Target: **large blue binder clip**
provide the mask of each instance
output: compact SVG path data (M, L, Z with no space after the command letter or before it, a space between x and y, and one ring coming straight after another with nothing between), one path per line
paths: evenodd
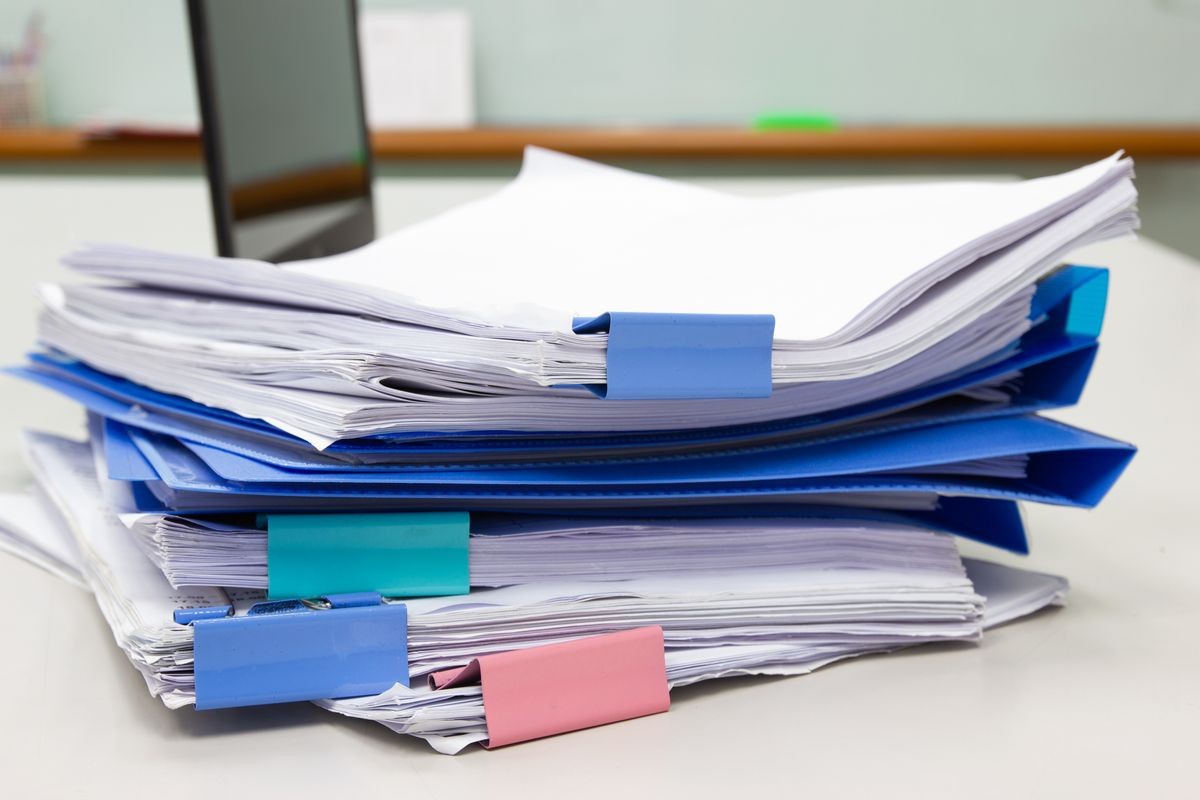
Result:
M572 330L578 334L608 332L606 384L586 386L598 396L609 399L700 399L769 397L772 389L771 357L774 334L774 317L770 315L741 315L610 312L594 318L576 318Z
M331 594L317 600L270 601L256 604L245 616L232 616L232 606L179 609L173 614L176 623L193 627L196 709L201 710L378 694L398 683L408 686L407 609L403 604L384 604L379 593Z

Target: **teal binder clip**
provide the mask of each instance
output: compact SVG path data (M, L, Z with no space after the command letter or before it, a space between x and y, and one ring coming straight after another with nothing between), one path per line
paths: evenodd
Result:
M268 598L321 596L330 593L377 592L390 598L466 594L469 590L469 514L465 512L416 512L402 513L304 514L267 515L268 559Z
M579 318L574 321L573 331L578 334L607 332L606 384L585 387L601 397L609 399L705 399L770 397L772 388L771 358L774 334L774 316L768 315L673 314L661 313L610 312L594 318Z

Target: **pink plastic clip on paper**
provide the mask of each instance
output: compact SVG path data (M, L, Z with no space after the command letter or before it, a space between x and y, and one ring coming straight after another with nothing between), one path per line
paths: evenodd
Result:
M464 667L440 671L428 676L432 689L481 684L489 738L485 746L492 748L666 711L670 704L666 676L663 631L658 625L538 647L483 656Z

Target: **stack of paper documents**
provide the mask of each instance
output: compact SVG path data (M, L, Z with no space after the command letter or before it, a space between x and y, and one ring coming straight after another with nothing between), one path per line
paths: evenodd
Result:
M842 528L850 542L833 542L831 525L821 532L826 544L809 556L723 569L674 567L625 578L596 574L474 592L468 597L408 599L410 675L421 677L479 655L654 622L665 630L667 676L671 687L734 674L801 674L843 658L936 641L976 641L984 628L1062 601L1068 587L1063 579L974 561L963 563L949 535L898 526L859 524ZM30 465L54 508L25 516L25 537L75 536L81 566L122 649L145 678L152 692L173 709L196 702L191 629L173 622L172 615L181 606L233 605L235 614L245 614L262 593L211 587L175 588L148 561L116 517L105 511L92 453L85 444L37 434L26 441ZM370 698L322 702L331 711L380 722L400 732L421 736L446 753L488 738L479 689L439 692L399 685ZM694 543L683 538L673 549L683 558ZM672 544L662 537L657 548L666 553ZM978 593L972 580L986 584L986 594ZM783 548L797 555L805 548Z
M91 246L70 255L66 264L86 274L135 285L44 288L43 342L98 368L168 393L269 422L320 447L341 439L391 432L675 430L793 418L873 400L924 384L1000 353L1030 327L1029 304L1034 287L1074 247L1130 232L1136 223L1131 161L1117 156L1061 176L1017 183L863 187L810 192L774 198L739 198L530 148L520 175L507 189L347 254L278 267L260 262L189 257L114 246ZM617 311L774 315L770 372L776 389L768 400L599 403L585 391L558 386L607 382L606 335L573 333L575 319Z
M791 567L818 570L854 569L868 556L875 567L922 567L944 557L953 540L897 513L870 513L841 508L802 507L793 517L619 519L481 514L472 519L469 547L469 580L472 587L495 587L566 580L622 581L635 577L681 573L705 574L718 581L727 570ZM246 520L240 526L233 521L148 513L120 514L121 521L137 535L137 542L174 587L213 586L267 590L268 586L268 533Z
M79 551L81 570L125 652L166 705L208 708L305 699L424 738L448 753L474 742L507 743L664 710L666 688L729 674L801 673L845 657L934 641L976 641L984 628L1062 600L1065 580L959 559L955 535L1023 553L1029 548L1018 500L1092 508L1110 490L1133 455L1133 446L1037 416L1078 401L1096 353L1108 290L1106 269L1061 265L1072 247L1131 232L1137 225L1131 163L1119 155L1063 175L1016 183L859 187L768 198L739 198L531 149L519 178L500 192L341 256L279 266L92 244L67 256L66 264L99 282L42 287L41 349L13 373L74 399L88 411L88 443L32 434L27 447L31 467ZM54 534L11 534L10 548L52 564Z

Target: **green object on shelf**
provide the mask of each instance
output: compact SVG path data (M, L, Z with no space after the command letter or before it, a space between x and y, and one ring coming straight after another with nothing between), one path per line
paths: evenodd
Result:
M754 120L752 126L754 130L763 131L832 131L837 129L837 123L834 117L830 115L812 112L771 112L758 115Z

